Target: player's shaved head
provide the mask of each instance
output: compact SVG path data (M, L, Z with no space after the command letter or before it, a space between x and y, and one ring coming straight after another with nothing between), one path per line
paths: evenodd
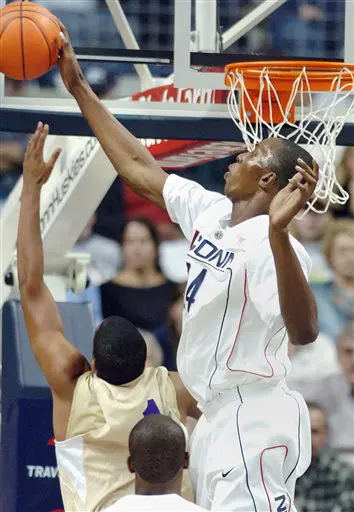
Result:
M297 172L295 168L298 159L300 158L312 168L313 166L313 159L309 152L291 140L279 138L268 138L263 141L263 144L269 147L271 155L269 162L269 169L277 174L279 186L279 188L283 188L288 184L288 180L294 176Z
M164 415L158 414L152 414L138 422L131 432L129 440L130 463L131 467L141 479L150 484L165 484L174 479L182 470L185 466L186 458L186 438L181 426L172 419Z

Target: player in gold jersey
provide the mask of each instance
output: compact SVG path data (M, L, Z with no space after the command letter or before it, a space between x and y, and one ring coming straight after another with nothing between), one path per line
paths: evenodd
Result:
M136 423L146 415L161 413L183 423L187 415L199 416L195 402L184 388L177 373L169 374L165 368L145 368L146 354L146 345L142 336L132 324L123 318L111 317L102 322L94 335L92 367L78 350L65 338L63 326L57 306L43 279L43 248L40 230L40 197L42 187L49 177L61 150L56 150L48 162L43 160L43 150L49 127L40 123L28 146L23 167L23 183L18 238L18 267L21 302L32 350L50 386L53 399L53 423L61 487L65 509L71 512L100 510L115 502L118 498L134 492L134 478L126 467L129 434Z

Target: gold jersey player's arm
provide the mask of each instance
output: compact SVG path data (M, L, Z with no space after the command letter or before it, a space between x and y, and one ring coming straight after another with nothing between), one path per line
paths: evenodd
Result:
M59 67L63 81L69 91L75 98L83 114L108 157L119 175L134 191L164 208L163 189L167 175L158 165L148 150L124 127L114 117L97 97L86 81L75 55L66 29L62 26L63 47Z

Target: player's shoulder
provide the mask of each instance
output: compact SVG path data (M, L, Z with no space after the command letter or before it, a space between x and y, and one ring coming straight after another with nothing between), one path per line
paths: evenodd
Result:
M271 249L269 239L269 215L261 215L248 220L243 223L244 227L243 228L244 232L243 235L247 243L246 246L249 252L250 257L258 261L260 260L265 261L267 255L271 256ZM290 234L290 241L295 252L303 265L309 273L311 269L312 263L310 256L305 248L294 236Z
M264 252L269 244L269 238L268 234L269 230L269 219L268 215L259 215L243 222L239 225L237 231L238 237L243 243L244 249L256 256L262 256L261 252Z
M173 384L173 383L170 377L169 372L166 367L162 366L156 367L149 367L145 368L142 377L139 382L139 385L144 388L151 386L155 386L159 388L161 392L168 387Z
M182 177L176 174L169 174L165 182L163 191L165 196L171 193L180 194L186 193L190 194L196 192L200 196L205 196L210 200L219 201L224 201L222 200L230 201L222 193L215 191L209 190L199 183L197 181Z

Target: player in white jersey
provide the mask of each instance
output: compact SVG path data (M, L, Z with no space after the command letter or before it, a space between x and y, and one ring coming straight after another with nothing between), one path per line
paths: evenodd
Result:
M106 512L135 511L161 511L165 512L200 511L205 510L181 497L181 490L183 470L189 467L189 458L186 448L186 437L181 427L170 418L164 415L151 415L139 421L132 430L129 437L129 456L127 463L130 472L135 474L135 495L129 495L120 499L114 504L105 510Z
M307 408L300 394L289 392L285 377L291 369L287 354L288 337L295 346L312 342L317 338L317 306L306 279L311 266L307 252L288 234L288 225L306 204L313 193L318 179L318 165L304 149L289 140L267 139L259 143L253 151L239 155L225 176L225 196L208 191L194 182L173 175L169 176L159 167L149 152L113 117L92 92L84 77L69 41L66 29L62 26L63 52L59 66L64 83L74 97L100 143L123 180L137 192L167 209L173 221L178 222L191 245L187 261L189 271L182 336L178 353L178 369L185 385L198 401L203 412L193 435L191 447L191 474L197 496L197 503L207 508L244 512L289 511L292 507L296 479L305 471L310 461L310 428Z
M185 389L177 373L170 373L163 367L145 369L146 355L146 344L141 334L127 319L112 316L100 324L94 335L92 368L82 354L66 338L58 309L43 279L43 247L40 230L40 198L42 186L49 177L59 153L55 152L47 164L43 159L43 148L49 128L40 123L28 146L24 162L23 181L18 238L18 267L21 302L31 347L51 389L53 398L53 422L56 451L64 509L71 512L90 512L97 511L134 491L134 478L126 466L129 433L136 423L146 415L160 413L170 416L176 421L185 421L187 413L192 414L196 403ZM184 486L185 495L192 498L188 477Z

